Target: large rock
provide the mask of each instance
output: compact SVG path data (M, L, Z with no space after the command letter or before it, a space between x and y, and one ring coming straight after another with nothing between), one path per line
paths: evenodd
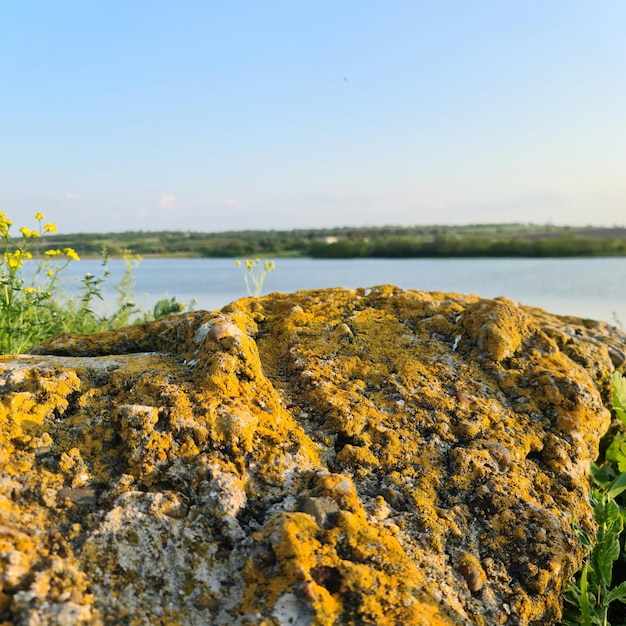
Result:
M594 531L587 499L589 465L610 422L607 401L612 371L624 368L626 336L604 323L554 316L501 299L404 291L387 286L364 290L328 290L241 300L218 312L194 312L95 336L62 336L32 350L32 354L0 360L0 621L9 624L403 624L553 624L559 620L563 587L583 558L571 524Z

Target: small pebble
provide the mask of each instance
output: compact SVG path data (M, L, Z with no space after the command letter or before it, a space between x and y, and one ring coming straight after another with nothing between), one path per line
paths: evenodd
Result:
M480 591L484 585L484 581L478 568L473 565L466 563L460 564L460 571L466 582L470 591L473 593Z
M301 500L299 510L312 516L321 528L329 529L335 526L337 514L339 513L340 509L336 502L332 499L328 497L323 496L321 497L306 497Z
M96 503L98 495L96 490L92 487L75 487L77 488L64 487L58 493L58 498L61 500L67 499L76 504L87 506L93 505Z
M208 333L210 338L217 341L220 341L225 338L230 337L238 337L243 335L242 331L234 323L227 321L223 322L220 322L212 326Z
M494 460L497 462L500 469L503 470L507 468L511 465L512 461L511 453L509 451L505 446L496 442L488 442L485 446L489 451Z
M338 340L349 339L347 340L353 339L354 335L350 327L345 323L341 323L332 331L331 335L333 339Z
M465 403L469 402L469 399L467 395L461 391L456 391L455 393L455 397L458 403Z

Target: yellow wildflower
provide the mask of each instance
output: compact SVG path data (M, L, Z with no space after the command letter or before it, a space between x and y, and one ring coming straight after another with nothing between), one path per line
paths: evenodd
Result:
M40 235L37 231L24 227L22 227L19 229L22 234L24 238L36 238L40 236Z
M80 258L74 249L67 247L69 248L64 248L64 253L65 255L68 259L77 261L81 259Z
M57 232L57 227L56 225L52 223L48 223L43 226L43 230L46 232Z
M124 249L122 250L123 254L123 259L126 261L136 261L140 262L144 259L138 254L134 254L128 249Z
M50 277L54 276L54 271L50 269L49 268L46 272L47 276Z
M8 231L12 224L12 221L5 217L3 212L0 212L1 213L0 218L0 235L4 237L8 237Z
M35 215L35 220L38 221L40 221L44 219L43 213L39 212Z
M45 253L45 255L50 257L62 255L62 251L59 249L55 249L53 250L47 250Z
M22 263L21 262L19 255L8 254L8 256L5 252L5 257L7 266L11 269L15 269L20 267Z
M29 293L34 293L37 291L31 286L24 288L24 292Z

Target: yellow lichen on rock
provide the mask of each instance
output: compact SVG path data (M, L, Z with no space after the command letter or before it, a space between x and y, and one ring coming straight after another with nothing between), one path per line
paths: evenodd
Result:
M613 370L625 367L624 335L604 324L554 316L501 299L489 300L455 294L409 292L383 285L372 289L311 291L242 299L217 313L193 312L94 336L68 335L33 349L33 354L0 360L0 622L65 624L408 624L554 624L559 620L562 588L582 559L571 520L591 532L587 470L610 419L604 406Z
M316 491L335 493L338 504L355 506L356 511L338 509L333 521L320 527L318 519L307 513L278 513L266 523L262 531L253 536L254 545L244 571L246 586L243 607L248 614L254 614L261 620L290 623L289 618L320 625L345 624L424 624L450 625L456 622L439 609L431 597L424 591L428 586L423 574L407 556L398 541L388 529L370 524L358 501L344 492L356 491L343 483L350 482L345 476L327 475L321 479ZM340 490L328 490L329 484L324 478L335 478Z

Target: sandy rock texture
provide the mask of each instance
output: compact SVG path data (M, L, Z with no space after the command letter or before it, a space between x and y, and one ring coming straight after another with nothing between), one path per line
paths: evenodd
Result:
M606 404L613 370L625 370L625 335L601 322L554 316L501 299L408 291L384 285L370 289L310 291L239 300L219 312L194 312L95 336L67 335L34 348L29 355L0 358L0 624L115 624L144 625L263 624L542 625L558 623L564 582L579 567L582 555L571 522L593 531L586 471L611 420Z

